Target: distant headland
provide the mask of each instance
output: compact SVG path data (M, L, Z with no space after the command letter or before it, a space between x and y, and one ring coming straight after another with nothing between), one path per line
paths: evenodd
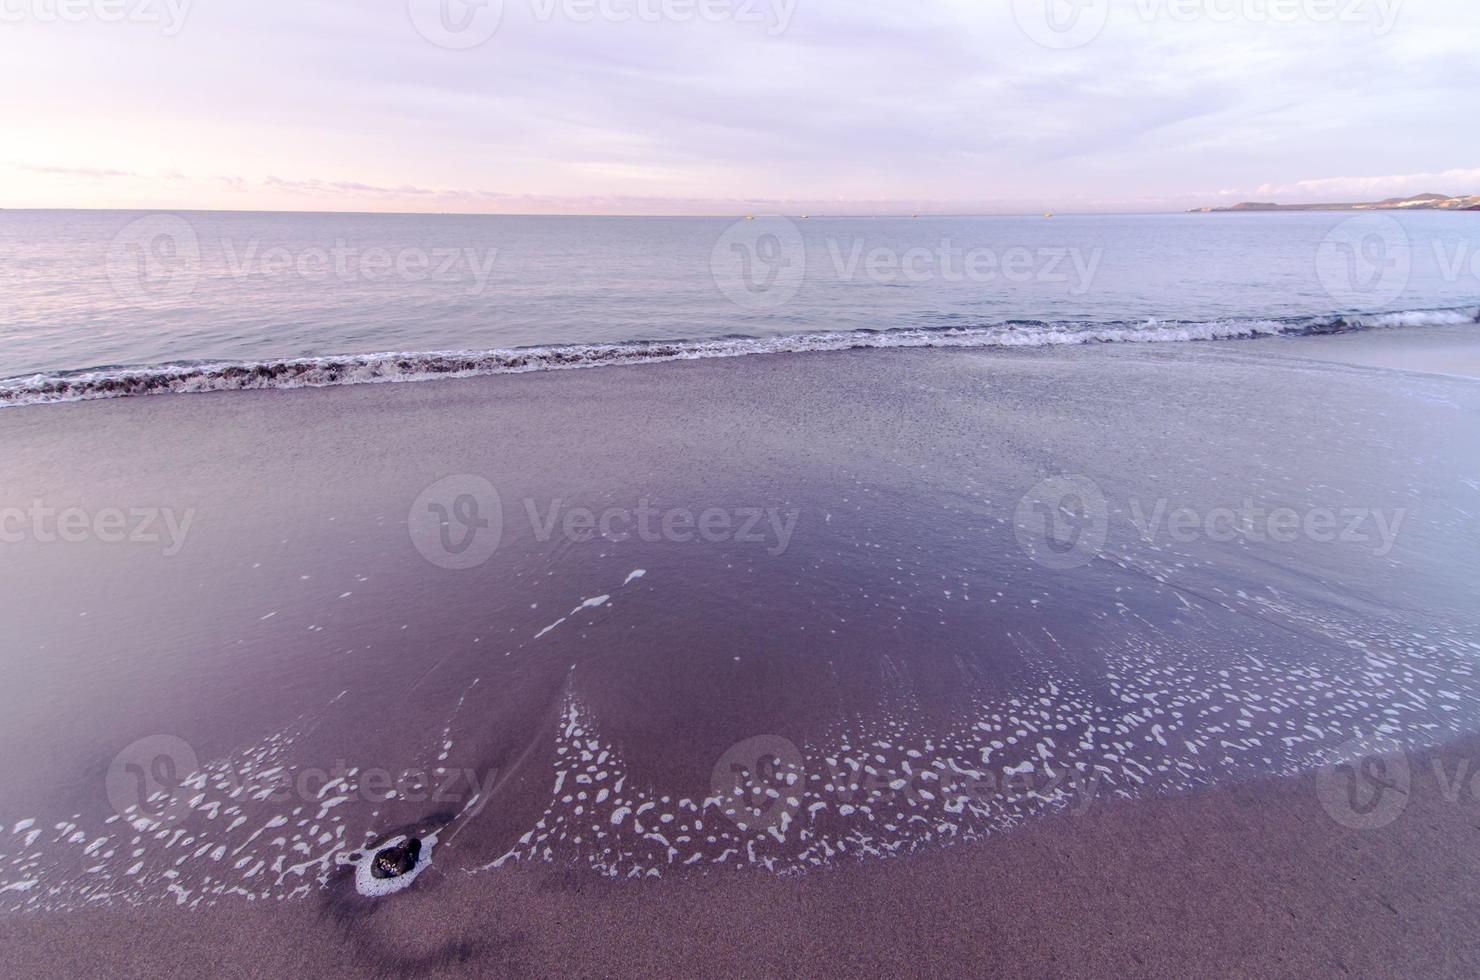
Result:
M1455 197L1429 193L1368 203L1283 204L1251 202L1242 203L1227 207L1207 207L1190 209L1189 213L1213 213L1287 211L1358 211L1381 210L1457 210L1480 211L1480 195Z

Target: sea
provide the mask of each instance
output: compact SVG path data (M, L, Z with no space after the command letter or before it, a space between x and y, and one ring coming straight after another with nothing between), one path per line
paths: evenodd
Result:
M24 404L150 393L382 382L667 360L851 348L1048 346L1108 342L1178 342L1470 322L1480 307L1480 216L1469 212L1320 212L978 217L837 217L833 216L633 217L0 210L0 404Z

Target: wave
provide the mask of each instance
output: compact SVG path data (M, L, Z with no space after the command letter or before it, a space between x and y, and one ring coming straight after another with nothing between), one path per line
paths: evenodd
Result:
M396 352L239 362L189 362L36 375L0 380L0 406L43 404L152 394L309 387L414 381L775 353L798 353L870 348L918 348L941 347L994 348L1062 346L1101 343L1164 343L1334 334L1377 328L1453 325L1480 322L1480 314L1468 308L1349 316L1103 323L1016 320L981 326L918 327L805 333L765 338L735 337L707 340L644 341L469 351Z

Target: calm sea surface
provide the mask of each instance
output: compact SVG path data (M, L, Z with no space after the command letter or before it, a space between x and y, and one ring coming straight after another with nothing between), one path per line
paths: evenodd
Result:
M0 378L164 365L251 362L388 352L483 351L517 348L723 339L737 344L820 332L875 331L885 337L989 330L982 343L1062 342L1066 338L1125 340L1128 331L1162 329L1162 340L1237 333L1240 325L1358 313L1455 311L1480 304L1480 214L1437 212L941 218L630 218L420 215L3 211L0 219Z

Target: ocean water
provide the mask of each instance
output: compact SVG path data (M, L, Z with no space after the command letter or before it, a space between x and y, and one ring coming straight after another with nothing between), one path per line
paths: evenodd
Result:
M150 392L380 381L774 351L851 347L1043 345L1103 341L1180 341L1473 320L1480 305L1480 222L1475 214L1446 212L919 218L801 217L659 218L416 215L0 211L0 405Z

